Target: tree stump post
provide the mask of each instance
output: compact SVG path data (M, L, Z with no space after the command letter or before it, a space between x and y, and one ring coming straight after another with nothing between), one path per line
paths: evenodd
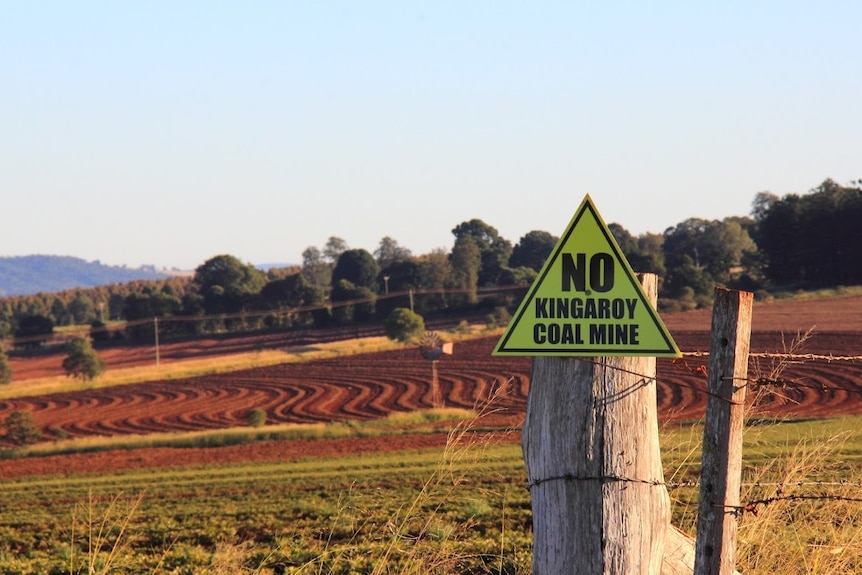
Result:
M737 528L737 518L730 510L739 505L741 475L742 437L747 379L753 297L753 293L717 288L713 309L708 370L708 397L704 428L695 556L695 572L699 575L729 575L734 572Z
M602 575L634 574L657 575L661 568L666 533L669 527L670 503L663 477L658 438L655 373L655 357L610 357L585 359L537 356L533 358L527 413L522 434L522 444L531 493L534 531L533 572L537 575L591 574ZM654 306L657 299L657 277L653 274L640 274L640 279L646 295Z

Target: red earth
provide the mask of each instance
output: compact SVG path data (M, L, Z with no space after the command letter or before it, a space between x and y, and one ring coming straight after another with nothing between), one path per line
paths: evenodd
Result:
M433 407L431 363L410 348L218 374L0 401L0 421L16 409L30 411L41 429L69 437L110 436L241 427L250 408L265 409L270 423L302 423L381 418L391 413ZM116 471L120 469L260 460L283 460L322 455L419 448L445 444L445 433L356 438L281 441L222 448L144 449L0 461L0 477ZM440 392L447 406L473 408L495 394L494 412L481 422L481 426L513 430L494 434L500 440L516 442L525 411L531 361L528 357L491 357L491 351L499 336L456 342L454 355L441 357L437 365ZM814 329L798 353L838 357L862 355L862 296L754 305L751 352L786 352L798 334ZM797 360L787 365L778 384L750 394L752 415L766 417L820 417L862 414L862 360ZM684 355L684 361L658 360L656 389L661 423L691 421L704 417L706 378L700 371L708 359L696 353L709 350L710 310L662 315L664 321ZM160 346L160 357L165 361L268 348L282 349L296 344L296 334L271 334L254 338L206 339ZM16 380L60 373L61 354L11 359ZM155 349L144 346L100 350L110 369L152 363ZM752 378L768 375L779 360L752 356L749 374Z

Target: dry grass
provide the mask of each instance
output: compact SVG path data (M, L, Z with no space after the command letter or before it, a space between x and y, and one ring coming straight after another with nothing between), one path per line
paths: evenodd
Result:
M742 501L748 502L749 510L740 517L737 563L745 573L793 575L843 575L862 571L862 472L857 465L832 476L834 455L842 450L847 434L826 438L814 437L798 442L787 456L766 462L746 484L742 494Z
M65 376L58 376L17 381L11 386L0 389L0 399L39 394L47 394L115 386L157 380L166 380L228 372L280 364L314 360L356 353L364 353L394 349L402 346L383 337L334 342L279 350L268 350L204 358L164 362L154 365L108 370L96 380L89 382L80 382Z
M153 365L107 370L96 380L84 382L64 376L28 379L15 381L13 385L0 387L0 400L33 395L59 393L139 383L148 381L165 380L222 373L288 363L297 363L360 353L370 353L402 348L406 345L381 336L347 340L275 350L265 350L195 359L163 361L158 365ZM502 330L487 330L479 326L468 326L448 332L444 339L448 341L458 341L489 336Z

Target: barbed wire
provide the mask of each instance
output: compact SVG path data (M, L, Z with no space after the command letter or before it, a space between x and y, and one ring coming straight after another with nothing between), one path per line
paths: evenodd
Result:
M737 517L747 513L756 516L767 506L782 502L831 501L862 504L862 480L818 481L776 482L757 482L741 484L741 488L752 489L775 488L775 495L749 500L738 506L724 506L725 511ZM761 376L749 378L726 378L746 381L745 385L754 391L760 389L778 390L799 389L814 389L825 393L831 391L842 391L852 393L862 393L862 388L853 388L830 386L824 382L816 382L808 383L785 377L768 377ZM748 358L759 358L814 361L855 361L862 360L862 356L837 356L830 354L764 353L751 353ZM708 369L706 365L692 365L685 358L709 357L709 352L685 352L681 358L676 358L670 363L675 367L705 380L708 376ZM829 488L852 489L860 490L859 496L854 494L818 493L784 493L788 487L825 489ZM654 485L664 485L667 489L700 488L700 480L662 482L645 482ZM703 393L728 401L729 399L699 386L676 382L676 384L694 388ZM644 375L644 379L653 379Z
M854 503L862 503L862 494L858 497L831 493L809 494L784 494L784 488L789 486L800 487L816 486L820 488L829 487L857 488L862 489L862 481L855 482L844 480L836 481L758 482L741 484L741 488L777 487L776 495L757 499L752 499L742 504L733 506L724 506L725 512L739 517L746 513L757 516L761 509L773 504L782 502L817 501L836 501ZM700 481L688 481L666 482L659 480L649 480L630 478L611 475L601 476L580 476L573 474L563 474L541 479L535 479L528 482L527 489L531 490L545 483L555 481L577 482L584 481L598 481L602 483L615 482L641 484L656 487L664 487L668 489L681 488L700 488Z
M862 489L862 480L856 481L843 480L839 481L821 481L816 481L769 482L745 482L740 484L740 488L753 488L776 487L780 493L785 487L854 487ZM684 481L675 481L665 482L662 484L671 489L699 487L700 483L698 480L688 480Z
M783 377L766 377L760 376L751 378L724 378L728 380L745 381L747 386L754 391L761 388L769 388L785 390L792 389L813 389L825 393L831 391L842 391L850 393L862 393L862 388L857 388L830 386L823 382L808 383ZM708 377L708 370L706 365L691 366L684 358L675 358L671 364L681 370L686 371L703 378ZM814 360L829 358L833 360L845 360L862 359L862 356L819 356L815 354L808 354L804 357ZM759 357L768 356L773 357L775 354L750 354L750 358L755 355ZM705 393L724 399L724 397L713 393L707 390L701 390ZM705 352L692 352L698 357ZM798 354L792 354L797 357L803 357ZM781 357L788 357L788 355L781 355Z
M839 391L862 394L862 387L856 388L830 386L823 382L817 383L807 383L792 379L780 377L760 377L750 378L726 378L727 380L734 379L745 381L747 386L753 391L764 388L787 390L797 388L818 390L824 393L831 391ZM706 365L691 365L686 361L685 356L701 357L708 356L708 352L688 352L683 354L683 358L674 358L670 363L675 367L704 379L708 378L708 369ZM604 359L578 358L582 361L596 365L606 367L641 378L648 383L653 382L658 383L659 378L611 364ZM707 388L685 382L676 381L675 385L686 387L695 390L700 393L726 401L731 400L723 395L711 391ZM817 356L813 354L807 354L816 360L820 357L844 357L849 358L849 356ZM775 354L752 354L758 356Z
M792 501L837 501L855 503L862 503L862 497L850 497L841 495L827 494L812 495L798 494L790 494L788 495L779 495L751 501L739 506L724 506L725 512L735 516L739 517L746 513L750 513L755 516L759 515L760 509L768 506L774 503Z
M810 353L806 354L777 352L753 352L748 354L750 358L780 359L797 360L806 360L825 361L829 362L836 361L862 361L862 355L854 356L837 356L830 354L816 354ZM692 351L688 352L682 352L683 357L709 357L710 353L707 351Z

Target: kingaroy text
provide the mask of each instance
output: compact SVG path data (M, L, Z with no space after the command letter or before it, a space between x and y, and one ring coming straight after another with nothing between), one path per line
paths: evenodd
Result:
M592 255L588 261L585 253L562 253L562 292L583 292L575 297L535 297L534 304L535 322L533 328L533 339L536 344L605 346L610 345L639 345L639 325L634 321L638 298L606 297L593 296L593 292L604 293L613 290L615 277L615 258L610 254L601 252Z

